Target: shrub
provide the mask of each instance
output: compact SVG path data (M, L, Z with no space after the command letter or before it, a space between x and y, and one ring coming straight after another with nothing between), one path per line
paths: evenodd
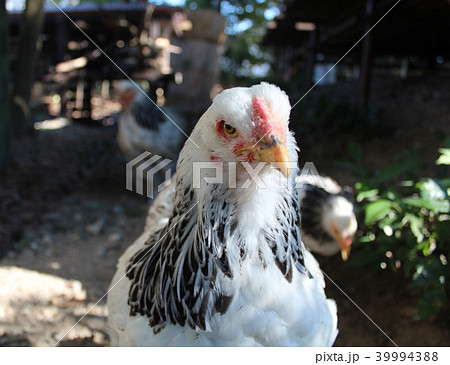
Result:
M421 295L417 305L416 319L428 318L437 314L447 306L450 298L449 271L448 261L450 254L450 198L450 178L435 179L431 178L417 178L417 166L421 165L419 155L413 151L397 157L393 164L375 174L362 165L360 160L353 164L354 170L361 179L355 186L357 191L357 201L361 204L364 215L363 235L360 239L359 249L352 255L351 262L357 265L370 265L377 269L390 269L396 272L401 272L412 281L411 289ZM450 149L444 148L439 150L441 154L436 163L442 165L450 165Z

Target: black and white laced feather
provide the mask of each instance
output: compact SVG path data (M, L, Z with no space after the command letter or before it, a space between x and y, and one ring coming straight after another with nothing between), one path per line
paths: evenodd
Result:
M215 122L214 114L220 112L218 105L225 98L230 98L230 106L248 99L247 95L273 93L273 100L267 101L271 105L277 102L283 103L283 113L290 109L287 97L277 88L266 83L249 88L233 89L216 98L212 106L200 120L191 136L200 149L188 140L181 153L177 166L177 175L169 186L160 193L150 208L145 231L122 256L108 296L109 324L112 345L139 346L327 346L332 345L337 334L336 303L325 298L323 276L315 260L309 252L305 251L300 237L299 204L294 178L286 179L280 188L280 171L265 169L261 176L268 188L230 189L225 184L207 183L198 188L192 188L192 161L207 161L211 142L203 133L211 121ZM291 160L296 161L295 141L289 133L288 149ZM231 114L226 116L229 120L233 118Z

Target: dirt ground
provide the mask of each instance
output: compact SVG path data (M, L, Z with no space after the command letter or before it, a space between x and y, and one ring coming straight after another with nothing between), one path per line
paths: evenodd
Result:
M22 238L14 242L13 249L8 251L0 262L0 290L0 297L3 302L3 312L0 304L0 345L16 345L53 346L75 323L96 302L105 294L114 273L117 259L126 247L141 233L148 207L146 199L125 189L125 161L115 145L115 130L111 128L96 128L74 125L57 130L41 131L34 138L22 140L17 149L25 149L26 153L13 156L13 166L5 173L10 182L19 184L13 204L4 199L0 200L3 209L2 224L6 219ZM62 341L59 345L108 345L105 331L106 315L104 297L91 313ZM76 288L65 293L57 287L47 296L39 292L30 296L13 296L18 284L6 278L8 274L20 277L19 286L25 283L22 292L27 293L40 284L55 287L54 279L63 279L68 287ZM41 152L49 153L43 161L39 160L34 165L27 160L31 156ZM17 267L31 271L1 272L3 268ZM8 216L8 209L14 211L14 216ZM38 273L51 275L51 277L40 277Z
M146 199L125 189L125 162L116 145L114 127L100 128L77 125L70 125L61 129L36 131L36 135L15 141L13 148L13 159L8 169L0 174L0 263L0 346L107 346L105 295L114 272L117 260L123 251L142 231L148 204ZM399 346L450 346L450 323L441 320L413 321L417 298L409 294L405 280L388 272L373 273L370 269L352 267L336 256L331 258L318 257L321 267L336 285L327 280L327 295L337 301L339 333L336 346L393 346L382 330ZM436 158L436 143L432 128L448 132L450 109L450 90L435 86L433 80L416 90L422 83L396 86L405 91L400 94L383 96L385 117L410 118L410 124L399 123L401 132L384 138L375 138L365 145L368 165L381 166L389 161L391 155L416 143L430 161ZM349 141L343 136L311 147L303 157L307 161L314 161L321 171L335 177L340 183L351 183L353 178L332 163ZM433 98L420 98L421 110L413 112L408 110L408 104L427 90L439 90L438 102ZM422 126L415 122L424 115L438 121L425 133L416 130ZM371 319L367 318L354 304L358 305ZM398 99L405 99L399 106ZM380 87L380 93L387 88ZM68 332L80 320L78 324Z

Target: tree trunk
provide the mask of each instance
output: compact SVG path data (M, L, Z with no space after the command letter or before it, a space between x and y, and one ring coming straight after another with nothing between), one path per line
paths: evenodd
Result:
M6 164L9 158L10 138L9 99L9 80L8 37L8 20L5 6L6 4L6 0L0 0L0 169L2 169Z
M14 122L13 129L14 133L20 133L30 129L29 120L30 122L30 113L29 106L31 91L33 85L37 58L38 56L38 42L42 27L44 15L44 6L45 0L27 0L25 10L22 16L21 29L21 41L19 49L15 77L14 102L13 111Z

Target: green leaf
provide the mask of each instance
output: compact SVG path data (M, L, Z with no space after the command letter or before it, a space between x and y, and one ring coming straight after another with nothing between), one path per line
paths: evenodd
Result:
M362 236L359 240L360 243L369 243L373 241L373 239L369 236Z
M450 201L446 200L426 199L417 197L409 197L403 199L402 202L407 205L416 207L420 208L424 208L434 212L446 213L450 211Z
M374 202L368 203L365 207L365 224L367 225L372 223L378 220L383 218L388 214L391 209L393 204L391 201L382 199Z
M414 181L410 180L403 180L405 181L401 181L397 183L398 186L405 187L413 187L414 185Z
M378 196L379 190L377 189L371 189L373 190L361 191L356 197L356 201L359 202L363 201L365 199L369 199Z
M386 197L391 200L394 201L400 200L402 197L398 192L392 189L389 189L386 193Z
M431 237L422 243L423 246L421 247L423 255L426 257L431 255L436 248L436 245L432 243L435 242L433 235L432 237Z
M447 194L445 189L439 181L434 179L429 178L416 184L417 187L420 191L421 196L425 199L430 200L435 200L433 199L442 200L448 198Z
M383 229L388 226L394 229L398 228L400 224L400 222L398 222L399 216L396 214L390 214L390 215L385 217L379 221L378 226L382 229Z
M422 241L424 237L423 230L423 218L414 215L409 213L406 213L404 219L404 223L409 223L409 226L411 231L416 238L418 243Z
M438 150L441 154L441 155L436 162L437 165L443 165L441 164L450 165L450 148L442 148Z

